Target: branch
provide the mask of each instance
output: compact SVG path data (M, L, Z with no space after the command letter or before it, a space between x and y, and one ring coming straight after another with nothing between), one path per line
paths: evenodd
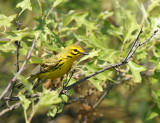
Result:
M21 75L22 70L23 71L26 64L30 58L31 57L31 53L33 49L35 46L36 41L34 38L32 46L28 52L26 60L24 61L20 69L16 75L12 78L12 81L11 79L8 85L1 95L0 96L0 101L2 99L4 95L8 92L11 87L14 82L15 84L16 79L17 81L17 77L20 73Z
M5 101L9 101L7 100L11 101L15 101L20 100L18 96L13 96L15 97L3 97L2 100ZM34 98L39 97L39 94L31 94L33 95L29 94L24 96L27 98Z
M146 43L151 40L154 35L157 35L155 34L159 31L157 30L154 31L154 32L148 39L141 43L137 44L137 43L139 39L140 34L143 32L142 29L141 29L136 39L133 43L133 44L124 60L123 60L118 63L108 66L107 67L100 70L84 78L81 78L83 79L77 81L71 85L68 85L70 86L64 88L63 93L64 93L80 83L83 82L88 79L96 75L112 68L115 68L127 63L128 63L132 56L134 54L138 47ZM134 51L133 49L134 47Z
M19 102L16 103L11 106L9 107L11 108L7 108L1 111L0 113L0 117L6 113L12 110L17 109L20 105L21 107L21 103Z
M137 43L139 39L139 38L143 31L142 32L142 27L140 31L141 32L139 32L137 37L135 41L133 43L126 57L125 56L125 60L127 60L130 54L134 47Z
M159 29L155 30L149 38L143 42L136 45L135 44L135 49L129 54L127 59L126 59L128 62L133 55L137 49L137 48L151 40L153 37L154 36L155 36L158 31L158 30Z
M18 74L19 68L19 52L20 44L21 42L17 40L15 42L17 48L16 55L16 70ZM15 85L16 85L16 81L14 84L11 85L13 85L11 91L9 95L9 97L11 97L13 93ZM16 21L17 26L17 30L20 30L21 23L19 22L21 21ZM8 102L7 101L7 103L8 103Z

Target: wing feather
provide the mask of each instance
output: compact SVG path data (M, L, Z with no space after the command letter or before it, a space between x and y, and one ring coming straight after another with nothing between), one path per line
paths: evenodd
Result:
M50 70L54 69L54 67L56 67L60 62L60 60L55 56L49 59L44 60L43 63L39 64L36 68L35 66L35 69L32 71L31 76L34 76L38 74L48 72Z

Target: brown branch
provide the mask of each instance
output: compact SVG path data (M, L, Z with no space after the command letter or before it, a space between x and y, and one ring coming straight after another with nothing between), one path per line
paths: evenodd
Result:
M20 100L18 96L13 96L15 97L3 97L2 100L5 101L9 101L7 100L12 101ZM39 97L39 94L31 94L33 95L29 94L24 96L27 98L32 98Z
M136 45L135 44L135 49L129 54L127 59L126 59L128 62L133 55L137 49L137 48L146 43L152 39L154 35L157 35L155 34L159 31L157 30L155 30L148 39L143 42Z
M16 47L17 45L16 58L16 64L17 70L16 70L18 74L19 68L19 51L20 45L20 41L15 41ZM21 23L19 22L21 21L16 21L17 26L17 30L20 30Z
M20 41L16 40L15 43L17 48L16 53L16 70L18 74L19 68L19 53L20 45ZM16 85L16 83L15 81L12 85L11 91L9 95L9 97L11 97L13 93L15 85ZM21 21L16 21L17 26L17 30L20 30L21 23L19 22ZM5 102L8 103L10 102Z
M136 39L133 43L130 49L129 50L129 51L126 57L125 56L125 60L127 60L130 54L134 47L137 43L141 34L143 33L142 28L141 28Z
M129 62L129 61L132 57L132 56L135 52L137 49L137 48L151 40L154 35L157 35L155 34L159 31L158 30L154 31L154 32L148 39L141 43L137 44L137 43L139 39L140 34L142 33L142 29L141 29L136 39L133 43L133 44L124 60L123 60L118 63L108 66L107 67L100 70L86 77L82 78L82 79L77 81L71 85L68 85L70 86L64 88L63 93L64 93L80 83L83 82L88 79L107 70L109 70L109 69L118 67ZM133 51L133 47L135 47L134 49Z
M34 38L32 46L29 51L27 55L27 57L25 61L23 63L20 69L16 75L11 79L8 85L1 95L0 96L0 101L2 99L4 95L8 92L11 87L14 82L15 84L16 79L17 81L17 77L20 73L21 75L21 73L24 69L24 68L31 56L31 53L33 49L35 46L36 41Z
M21 107L21 103L19 102L16 103L11 106L9 107L11 108L7 108L1 111L0 113L0 117L6 113L12 110L17 109L20 105Z

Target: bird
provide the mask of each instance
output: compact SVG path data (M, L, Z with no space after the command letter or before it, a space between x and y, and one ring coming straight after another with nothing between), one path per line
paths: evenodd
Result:
M53 55L52 57L48 59L44 59L43 62L36 66L33 70L30 76L27 78L28 80L29 81L37 79L42 80L51 79L49 80L54 80L58 78L62 77L67 73L68 73L72 66L74 62L77 58L81 56L88 55L88 53L84 51L81 47L75 44L72 44L63 49L62 52L58 53L57 55ZM22 83L18 83L17 86L18 88L22 86Z

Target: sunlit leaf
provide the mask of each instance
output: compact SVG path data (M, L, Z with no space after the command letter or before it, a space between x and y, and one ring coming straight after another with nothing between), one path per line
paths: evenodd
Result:
M27 9L30 10L32 10L32 9L31 5L30 0L23 0L23 1L17 4L16 7L17 8L22 8L22 9L19 14L19 15L23 14L21 13Z
M90 58L93 58L94 56L98 56L100 51L102 51L100 49L98 50L92 49L94 50L90 51L89 55L85 55L84 57L80 59L80 62Z
M64 27L68 25L74 18L74 15L73 15L75 11L74 10L70 10L68 14L64 15L63 21L63 25Z
M124 43L128 40L132 38L132 36L133 32L137 30L138 28L139 30L139 26L136 19L134 14L129 11L126 11L126 15L125 26L127 31L124 31Z
M93 77L89 79L94 86L100 91L103 91L103 89L101 85L100 86L100 81L96 79Z
M132 73L134 80L134 82L140 83L142 79L140 73L141 72L146 70L146 68L142 66L138 65L137 64L130 61L128 64L129 67Z
M53 5L53 9L54 8L64 1L65 0L56 0Z
M25 110L27 110L28 109L31 102L30 100L29 102L28 98L27 100L25 96L21 91L18 95L19 98L22 105Z
M42 107L43 107L56 104L60 103L62 100L59 96L58 92L54 91L50 91L50 90L43 89L43 93L40 93L40 100L37 105L39 108Z
M32 84L28 82L30 81L26 80L28 79L20 75L19 74L17 78L20 80L20 81L31 94L33 93L32 87L33 88Z
M67 102L68 101L68 97L67 96L63 94L64 95L61 95L63 100L65 101L63 102Z
M2 26L6 27L10 27L12 25L11 22L16 18L16 14L10 16L6 16L2 14L0 14L0 28Z
M148 9L149 13L151 11L155 8L159 6L160 6L160 0L154 0L155 1L151 1L151 4L149 4Z
M43 62L43 60L42 59L35 56L33 56L29 59L28 63L33 64L39 64Z
M52 106L48 112L47 115L48 116L54 117L56 115L57 111L57 106Z

